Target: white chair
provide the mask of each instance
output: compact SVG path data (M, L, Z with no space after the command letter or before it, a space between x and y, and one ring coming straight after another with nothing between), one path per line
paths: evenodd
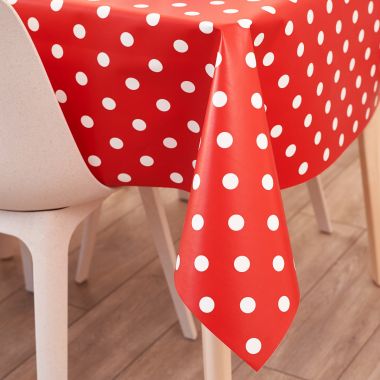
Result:
M18 237L24 243L23 254L26 272L33 262L33 280L35 308L37 371L39 380L67 380L68 271L68 245L73 232L80 222L90 215L94 218L102 202L112 192L94 178L84 163L56 100L45 71L27 31L16 13L4 0L0 0L0 175L0 233ZM150 201L155 202L153 191L146 191L147 197L151 196ZM190 325L189 335L194 334L195 327ZM87 245L91 244L91 239L87 239Z

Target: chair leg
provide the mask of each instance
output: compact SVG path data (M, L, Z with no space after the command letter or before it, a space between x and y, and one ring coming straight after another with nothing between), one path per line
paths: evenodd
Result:
M25 288L28 292L33 292L34 290L33 275L33 263L31 254L27 246L22 242L20 242L20 253L22 261L23 271L24 276Z
M178 195L180 200L184 202L188 202L189 200L190 193L183 190L178 190Z
M320 231L329 234L331 234L333 230L326 202L320 177L317 177L307 182L307 185L309 193L318 225L319 225Z
M32 256L33 268L35 312L36 346L38 380L67 380L68 374L67 364L68 340L67 334L68 322L68 246L73 232L80 222L100 205L100 199L83 205L58 210L35 212L20 212L0 211L0 232L19 237L28 248Z
M82 238L81 245L77 267L76 273L75 280L78 284L82 284L88 280L95 247L97 231L97 227L99 220L101 212L101 205L91 215L87 217L84 223L83 233Z
M67 380L68 376L67 362L68 358L68 247L69 241L58 236L51 236L49 240L44 241L31 248L31 252L33 258L35 323L37 366L38 380Z
M380 189L380 151L379 147L380 137L380 106L370 122L359 138L360 155L361 161L363 185L367 219L370 259L370 264L372 276L375 283L380 287L380 199L379 195Z
M225 345L211 332L202 324L202 337L203 351L204 373L204 380L232 380L231 355L231 350Z
M140 194L143 201L148 222L150 226L155 244L163 269L169 289L172 298L182 331L185 337L193 340L197 338L197 331L192 314L187 308L179 297L174 284L174 277L176 254L165 211L163 206L157 189L145 187L140 187Z

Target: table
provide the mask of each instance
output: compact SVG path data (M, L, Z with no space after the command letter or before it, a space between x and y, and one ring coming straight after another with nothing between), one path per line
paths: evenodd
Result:
M280 189L309 180L329 167L356 138L368 123L378 103L379 87L380 4L372 0L227 0L174 2L175 0L144 1L120 0L95 1L77 0L9 0L25 23L41 57L76 142L90 170L101 183L114 187L129 185L174 187L192 191L177 262L176 285L183 300L204 325L256 370L262 367L281 341L295 316L299 301L299 293L281 198Z

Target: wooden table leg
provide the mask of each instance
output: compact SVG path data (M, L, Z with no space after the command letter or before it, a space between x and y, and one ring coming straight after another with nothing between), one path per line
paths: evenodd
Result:
M370 123L359 138L359 142L364 192L367 219L369 243L371 273L375 283L380 287L380 108L378 108Z
M225 345L211 332L202 324L202 335L203 351L204 373L204 380L232 380L231 355L231 350Z

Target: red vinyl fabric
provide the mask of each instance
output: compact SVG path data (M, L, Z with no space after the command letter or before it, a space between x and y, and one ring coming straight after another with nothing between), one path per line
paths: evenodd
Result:
M280 189L307 181L322 172L335 161L366 126L378 103L379 87L380 2L373 0L184 0L180 3L173 0L47 0L9 0L25 24L37 48L75 140L91 172L103 184L113 187L129 185L174 187L192 191L177 262L176 286L183 300L204 325L257 371L264 364L284 337L296 313L299 302L299 293L281 197Z

